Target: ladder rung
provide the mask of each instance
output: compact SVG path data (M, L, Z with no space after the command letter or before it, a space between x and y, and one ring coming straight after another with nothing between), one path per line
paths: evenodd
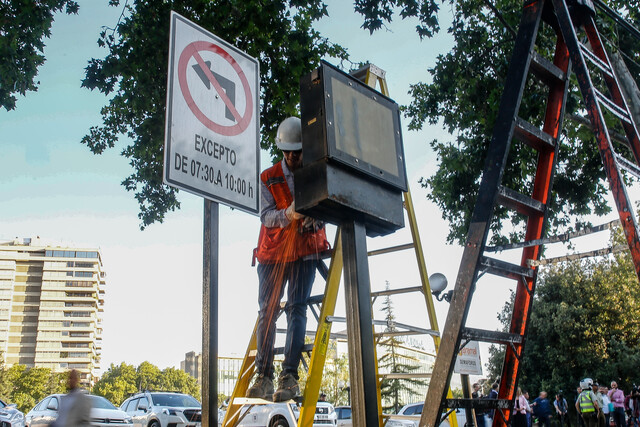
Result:
M427 334L427 332L423 332L412 330L408 330L406 331L382 332L376 333L373 335L376 337L384 337L403 336L407 336L416 335ZM428 330L423 330L426 331Z
M407 379L412 380L410 379L425 378L431 378L431 373L388 373L384 374L378 374L379 378L388 379Z
M397 322L390 322L386 320L378 320L372 319L372 325L377 326L384 326L398 328L402 328L411 333L405 333L406 335L417 334L422 334L436 336L440 336L439 332L435 330L421 328ZM329 322L339 322L346 323L346 318L337 316L327 316L326 321ZM385 333L376 334L376 335L381 335Z
M445 407L452 409L462 408L477 409L510 409L513 401L506 399L483 399L461 398L456 399L445 399Z
M624 109L619 106L612 101L600 91L594 87L593 89L595 93L597 100L613 114L621 120L629 124L632 123L628 112Z
M508 343L521 344L523 341L523 337L518 334L496 331L492 331L473 328L464 328L461 333L461 339L466 340L479 341L484 342L502 344L510 344Z
M415 292L422 292L423 288L420 286L416 286L412 287L402 288L396 289L392 289L381 291L371 292L371 297L376 298L382 296L387 296Z
M534 271L533 269L488 257L482 255L481 261L481 265L485 267L485 271L488 273L516 280L519 280L522 276L529 278L533 277Z
M498 203L515 210L520 213L529 216L542 215L544 212L545 205L541 202L524 195L501 185L498 191Z
M301 352L311 352L313 349L313 343L310 343L303 345ZM274 350L274 355L280 355L284 354L284 347L275 347Z
M619 166L620 167L626 170L630 173L631 173L638 178L640 178L640 166L628 160L617 153L615 153L615 158Z
M540 129L519 117L516 117L516 126L514 130L514 137L520 141L539 151L552 151L555 147L555 142L553 137Z
M532 54L531 63L531 71L542 81L549 86L558 83L564 82L566 79L566 74L558 67L550 61L534 51Z
M395 252L414 248L414 244L412 243L407 243L409 244L398 245L396 246L369 251L367 254L369 256L373 256L378 255Z
M604 73L608 76L612 78L614 77L610 65L601 59L583 44L578 42L580 49L584 55L586 59L587 59Z

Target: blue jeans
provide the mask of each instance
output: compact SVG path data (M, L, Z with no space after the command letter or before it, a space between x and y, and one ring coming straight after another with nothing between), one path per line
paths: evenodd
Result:
M287 284L287 302L284 309L287 317L287 329L282 374L290 373L298 380L298 366L300 362L306 331L306 323L307 301L310 295L316 271L318 260L299 260L291 263L259 264L257 269L259 280L259 315L256 335L257 343L257 352L255 362L257 374L273 379L274 373L273 363L276 323L280 309L280 301L283 297L285 284Z

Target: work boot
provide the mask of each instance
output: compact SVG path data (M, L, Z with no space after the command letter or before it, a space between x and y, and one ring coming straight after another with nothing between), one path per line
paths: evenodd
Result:
M287 373L285 374L281 374L278 380L278 388L272 397L275 402L280 402L290 400L297 396L299 393L299 387L297 381L292 374Z
M259 375L254 382L253 386L248 389L246 396L248 398L259 398L268 400L272 400L272 398L274 391L273 383L271 379L262 375Z

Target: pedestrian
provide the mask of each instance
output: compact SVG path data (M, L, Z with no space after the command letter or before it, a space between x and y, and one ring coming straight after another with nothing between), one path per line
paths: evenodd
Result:
M259 293L258 297L259 311L256 335L257 341L257 352L255 360L256 378L253 385L247 392L247 397L269 399L276 401L290 400L299 394L298 369L305 338L307 305L321 253L329 248L323 223L297 213L295 209L293 172L302 166L301 122L299 118L289 117L280 124L277 131L276 144L283 154L284 159L261 173L260 195L261 199L261 228L257 247L253 253L258 262ZM287 302L284 309L287 320L287 328L282 371L278 379L278 387L274 394L273 384L274 370L273 364L276 323L284 291L287 283Z
M613 409L612 416L614 420L616 427L625 427L625 405L624 407L625 396L623 391L619 389L616 381L612 381L610 385L611 385L611 390L609 390L608 395L609 398L613 404Z
M49 427L89 427L91 420L91 399L86 395L86 391L79 387L80 379L80 375L78 371L74 369L68 373L68 393L61 399L58 412L58 417Z
M637 387L634 385L631 392L625 399L625 408L627 415L627 427L639 427L638 420L640 416L640 394Z
M584 421L585 427L597 427L598 421L597 411L599 410L597 400L591 389L592 381L590 378L586 378L580 382L580 386L583 391L580 394L576 403L576 409Z
M492 384L491 390L489 395L489 399L498 399L498 392L499 386L498 382L496 382ZM495 415L495 409L494 409L489 412L489 416L492 420L493 419Z
M579 411L576 411L577 419L577 423L578 427L585 427L584 421ZM582 389L581 387L577 387L576 392L576 398L575 403L577 406Z
M529 395L528 391L523 391L523 395L527 401L528 409L526 415L527 421L527 425L528 427L532 427L532 423L533 421L531 404L529 402Z
M556 396L554 402L554 406L556 413L556 415L560 423L560 427L563 427L565 424L570 427L570 420L568 414L568 405L566 400L561 389Z
M475 415L477 427L485 427L485 411L481 409L475 409ZM472 386L473 389L472 396L473 399L481 399L482 397L481 391L481 387L479 383L474 383Z
M528 403L526 399L523 395L520 387L518 387L513 411L513 420L512 427L527 427L526 412L527 414Z
M539 426L551 427L550 425L552 414L550 402L547 398L547 391L541 391L538 397L533 401L532 406L533 411L534 415L538 418Z
M608 396L608 389L604 386L600 386L599 393L602 399L603 403L602 409L605 417L605 425L608 427L610 426L611 412L613 405L610 400Z
M592 385L592 391L596 399L598 406L597 414L598 420L598 427L605 427L606 420L603 409L604 405L604 401L600 393L598 393L599 385L596 381Z

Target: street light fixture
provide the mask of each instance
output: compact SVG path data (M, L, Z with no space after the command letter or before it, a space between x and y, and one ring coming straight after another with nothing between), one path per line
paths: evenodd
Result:
M442 293L446 288L448 284L448 281L445 275L441 273L434 273L429 277L429 281L432 293L439 302L443 300L450 304L453 294L453 290L449 290L448 292Z

